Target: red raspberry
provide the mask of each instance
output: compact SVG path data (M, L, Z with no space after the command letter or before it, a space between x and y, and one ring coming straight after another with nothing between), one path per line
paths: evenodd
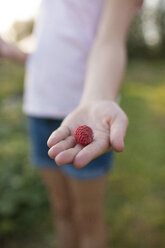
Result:
M92 142L93 140L93 133L92 129L89 126L83 125L81 126L80 126L75 130L74 135L76 142L84 146L85 146Z

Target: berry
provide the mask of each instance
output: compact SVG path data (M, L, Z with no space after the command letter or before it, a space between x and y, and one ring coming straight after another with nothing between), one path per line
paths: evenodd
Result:
M88 145L89 144L93 141L93 133L92 129L89 126L83 125L81 126L80 126L75 130L74 135L76 142L84 146Z

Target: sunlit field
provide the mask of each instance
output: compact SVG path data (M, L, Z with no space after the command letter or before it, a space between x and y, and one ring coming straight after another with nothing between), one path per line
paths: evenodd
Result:
M106 213L109 229L109 247L116 248L165 248L165 242L164 238L165 228L165 217L164 213L165 205L164 201L165 197L164 191L165 185L165 80L165 61L131 61L129 65L122 91L121 104L128 115L130 122L126 140L126 146L125 151L121 154L116 154L115 164L113 170L109 175L107 195L107 202ZM9 62L5 60L0 60L0 248L53 248L55 243L50 211L46 193L41 181L37 173L29 163L28 153L29 151L29 142L27 134L27 129L26 118L22 113L23 69L20 65Z

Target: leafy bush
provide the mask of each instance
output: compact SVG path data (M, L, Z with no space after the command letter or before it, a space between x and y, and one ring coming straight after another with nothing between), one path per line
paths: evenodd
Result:
M44 214L48 208L48 204L46 198L45 191L41 182L39 178L34 171L27 166L22 166L23 159L19 158L18 157L18 161L11 160L11 162L8 161L7 164L4 163L0 173L0 193L1 197L0 206L0 238L4 238L10 234L15 234L21 231L22 234L27 231L28 228L34 226L39 220L44 218Z
M0 238L1 240L13 234L27 232L28 228L35 228L35 224L42 219L44 219L44 214L49 213L48 208L48 202L45 190L37 173L29 163L28 154L28 143L27 130L25 118L22 114L21 108L22 102L21 98L23 85L23 75L24 71L22 66L4 61L0 63L0 73L1 77L0 84L1 89L0 96L0 151Z
M19 41L25 38L31 34L33 29L34 24L34 20L32 19L31 19L27 21L17 21L13 23L12 27L10 32L11 32L12 37L15 41Z

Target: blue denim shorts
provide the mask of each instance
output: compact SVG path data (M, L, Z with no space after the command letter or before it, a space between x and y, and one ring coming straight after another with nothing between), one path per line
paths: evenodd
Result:
M48 156L48 153L47 140L52 132L59 127L62 121L63 120L53 119L42 118L34 117L28 117L28 123L30 139L31 145L30 143L30 148L32 164L39 169L49 168L50 169L59 169L69 176L78 179L92 179L97 178L102 176L109 171L113 164L113 151L104 154L90 162L87 166L84 167L79 169L75 168L72 164L69 164L61 166L56 165L55 161Z

